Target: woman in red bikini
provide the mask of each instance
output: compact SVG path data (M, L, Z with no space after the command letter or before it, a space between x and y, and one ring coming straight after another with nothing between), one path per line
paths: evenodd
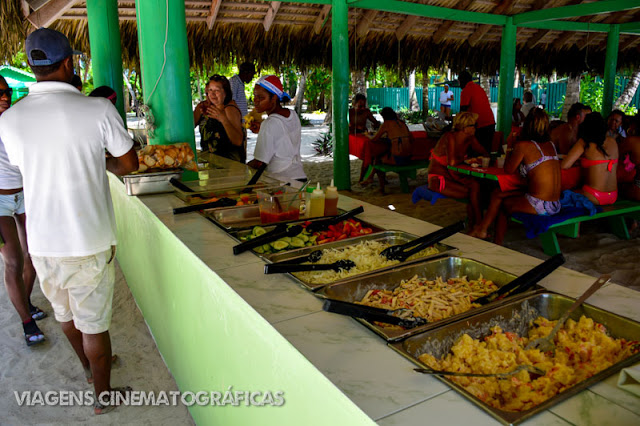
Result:
M527 179L527 193L518 190L502 192L498 187L492 194L489 206L485 215L479 225L475 227L469 235L483 239L487 237L488 227L497 219L494 240L496 244L502 244L506 232L508 216L515 212L520 212L541 215L554 215L560 211L561 183L561 175L560 164L555 147L551 141L549 133L549 120L545 111L534 107L526 117L520 140L505 160L504 170L508 173L514 173L519 170L520 174Z
M582 188L575 191L583 194L596 205L609 205L615 203L618 194L616 175L619 151L617 143L614 138L606 136L607 128L605 121L598 112L587 115L580 128L579 139L562 161L562 169L568 169L579 159L581 159L581 166L585 169L584 178L585 183Z
M470 148L477 153L484 155L489 155L485 148L479 143L475 137L477 114L468 112L461 112L455 116L453 123L453 131L447 133L442 136L432 151L428 173L428 186L429 190L440 193L448 197L457 198L469 198L469 220L474 224L479 222L481 218L481 213L479 197L480 193L480 186L477 180L450 170L446 166L453 166L463 163L465 156Z

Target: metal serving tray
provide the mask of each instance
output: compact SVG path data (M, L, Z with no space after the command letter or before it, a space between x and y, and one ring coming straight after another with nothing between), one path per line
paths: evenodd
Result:
M128 195L141 195L148 194L169 193L174 190L173 186L168 182L172 178L180 179L183 171L179 169L174 169L166 171L150 173L136 173L122 176L123 181Z
M318 246L312 246L286 252L273 254L266 260L273 263L292 260L307 255L313 251L331 248L344 248L355 245L363 241L376 241L393 245L406 243L419 237L406 232L394 230L388 231L380 232L329 243ZM397 264L392 266L387 267L354 276L328 284L318 283L310 283L300 279L292 274L287 274L308 289L315 291L325 286L330 285L366 276L370 276L372 274L390 270L398 266ZM456 252L457 248L444 244L439 243L434 246L439 250L437 254L415 260L404 262L405 265L422 261L426 259L447 255Z
M301 214L299 219L294 221L274 222L267 224L262 224L260 216L260 210L258 204L244 206L210 209L203 211L204 216L208 219L227 232L231 233L253 228L255 226L261 226L268 230L268 227L283 223L296 223L310 219ZM338 209L338 214L342 214L346 211L342 209ZM319 218L313 218L314 220L328 217L321 217Z
M250 179L250 175L241 175L237 176L229 176L203 180L181 182L192 190L192 192L186 192L178 188L171 186L172 190L174 190L177 197L190 204L200 203L205 199L227 196L228 197L239 196L242 190L250 189L249 194L256 194L256 190L280 185L279 181L263 175L255 185L247 186L246 184Z
M318 296L349 302L359 302L369 290L377 289L384 290L392 290L399 286L401 281L411 279L414 275L431 280L440 277L444 279L468 276L471 280L480 277L493 281L500 288L515 279L515 275L471 259L453 256L441 258L428 260L408 265L397 266L393 269L368 275L364 278L350 279L334 284L329 284L318 292ZM404 330L397 328L381 327L365 320L356 319L390 342L397 341L416 334L439 327L445 324L456 321L479 312L486 311L505 301L500 300L475 309L418 327Z
M246 236L252 233L253 227L250 227L245 229L235 230L228 234L237 241L242 242L241 238ZM357 218L353 218L362 224L362 227L370 228L373 230L372 234L384 231L384 229L372 224ZM256 255L264 259L269 259L273 256L289 252L287 251L297 250L297 248L288 250L284 250L277 253L261 254L251 251ZM270 224L268 225L259 225L268 232L274 229L275 225ZM294 225L304 223L307 219L296 221L288 223ZM320 249L326 247L326 244L310 246L308 248L314 247ZM352 238L344 240L352 240ZM340 210L338 214L342 213Z
M422 353L430 353L438 359L447 354L456 340L465 333L476 339L482 338L489 335L491 326L500 325L504 331L513 332L522 336L528 332L529 322L539 316L556 321L570 306L575 300L565 296L549 292L543 292L510 302L454 323L411 337L404 341L390 344L390 347L421 367L428 367L417 359ZM499 410L488 405L468 392L461 386L443 377L438 377L499 421L505 424L516 424L576 394L628 366L640 361L640 352L622 361L621 361L561 393L526 411L514 412ZM612 337L630 340L640 340L640 323L590 305L584 304L575 310L570 318L577 320L584 315L605 326Z

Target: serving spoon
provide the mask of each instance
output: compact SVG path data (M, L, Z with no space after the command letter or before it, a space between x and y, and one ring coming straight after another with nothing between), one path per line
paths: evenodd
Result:
M542 352L555 352L556 346L554 342L554 337L563 325L564 323L577 308L587 299L600 288L611 279L611 275L605 274L599 277L569 308L561 317L556 324L549 335L545 337L539 338L529 342L525 349L525 350L538 349Z

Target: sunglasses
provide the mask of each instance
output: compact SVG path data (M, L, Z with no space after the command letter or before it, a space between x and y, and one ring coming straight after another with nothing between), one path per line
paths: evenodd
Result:
M11 88L7 88L9 89L0 89L0 98L4 95L6 94L9 98L11 98L13 93L13 89Z

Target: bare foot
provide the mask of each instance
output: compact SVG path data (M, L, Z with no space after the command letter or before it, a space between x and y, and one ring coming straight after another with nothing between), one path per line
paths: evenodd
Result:
M485 240L488 236L488 235L487 231L485 231L478 227L474 227L468 234L469 236Z

